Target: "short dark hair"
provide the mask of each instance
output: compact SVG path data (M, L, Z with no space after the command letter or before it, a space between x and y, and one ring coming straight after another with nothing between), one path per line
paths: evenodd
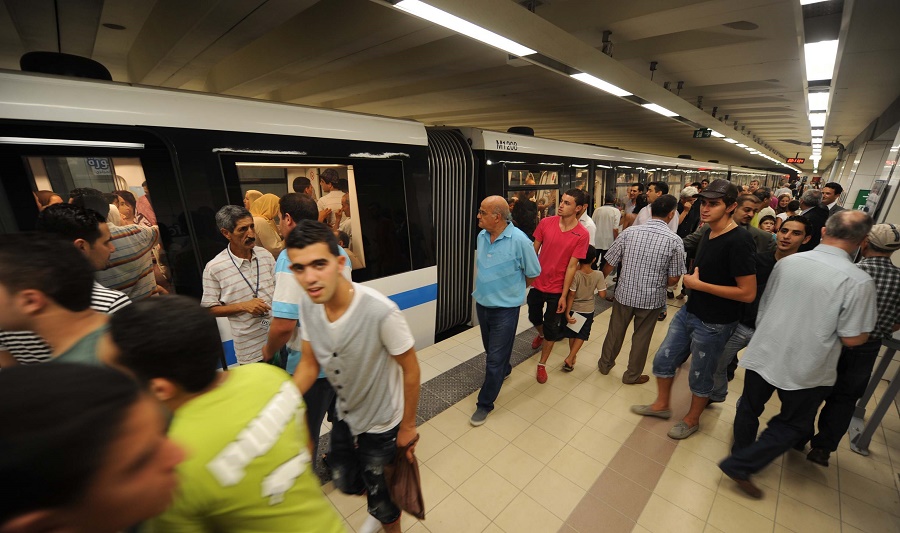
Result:
M318 208L316 203L312 198L305 194L298 192L287 194L280 198L279 203L279 208L282 215L289 214L296 224L303 220L318 220Z
M0 239L0 282L11 294L30 289L39 290L59 305L73 312L85 311L90 306L94 282L94 269L85 255L69 242L65 241L54 235L34 232L7 235Z
M813 228L811 223L807 217L800 215L795 215L789 217L783 221L781 227L782 229L787 222L796 222L802 224L804 227L804 231L807 236L811 235L813 231Z
M343 231L339 231L338 234L339 245L345 248L349 246L351 242L350 235Z
M104 198L104 193L96 189L90 188L76 188L71 191L69 196L72 203L80 207L96 211L105 221L110 211L109 202Z
M634 204L634 213L638 213L641 210L648 205L648 199L645 193L640 193L635 197Z
M842 194L843 190L843 188L839 183L835 182L829 182L824 185L823 184L823 188L827 187L832 189L835 193L838 196Z
M761 225L763 222L770 221L774 223L776 222L776 217L771 215L766 215L762 217L758 220L758 225Z
M787 210L792 211L797 211L800 207L800 202L797 200L792 200L788 203Z
M673 195L664 194L651 203L651 215L654 217L665 217L676 208L678 201Z
M751 193L757 198L760 203L770 198L770 191L766 188L762 187Z
M653 181L648 183L648 190L649 186L653 186L655 191L664 194L668 194L669 190L668 184L664 182L660 181Z
M110 334L121 353L116 362L131 370L144 384L155 378L169 379L190 393L202 391L212 383L216 376L216 365L222 360L224 352L215 317L196 301L184 296L172 295L146 299L133 303L110 316Z
M580 189L574 188L567 190L564 194L572 197L575 201L576 206L587 205L589 202L589 198L588 194L584 191Z
M755 204L760 202L759 197L754 194L750 193L742 193L737 197L737 201L739 205L748 202L752 202ZM734 202L725 202L729 204Z
M629 189L631 187L637 187L639 191L640 192L644 192L645 189L643 184L639 182L634 182L629 185Z
M119 435L129 411L142 398L137 384L123 373L104 366L59 363L13 367L0 372L0 418L3 422L2 433L3 451L0 455L0 478L8 488L0 502L0 526L17 516L40 509L59 508L74 504L82 497L108 457L107 450Z
M580 265L593 265L596 261L598 256L596 248L589 244L586 253L585 258L578 260Z
M333 168L328 168L319 173L319 180L329 184L333 186L337 185L340 178L339 172Z
M322 243L326 244L330 252L335 256L339 256L339 251L337 239L331 229L323 223L316 220L303 220L298 222L296 227L291 231L286 240L286 247L301 249L315 244Z
M337 188L342 192L346 194L349 193L349 181L346 179L340 178L337 183Z
M92 244L101 236L99 224L107 222L96 211L85 209L76 205L63 203L48 206L40 214L35 228L41 232L53 234L71 241L82 239Z
M133 211L136 209L136 199L133 193L129 191L125 190L118 190L114 193L124 201L129 204Z
M691 182L690 185L695 187L699 188L701 184L700 182Z
M302 193L311 186L311 181L307 178L302 176L294 179L292 183L292 188L295 193Z

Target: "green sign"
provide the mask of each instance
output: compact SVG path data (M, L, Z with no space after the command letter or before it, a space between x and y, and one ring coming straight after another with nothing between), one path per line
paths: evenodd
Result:
M859 190L857 197L853 205L853 210L858 210L866 205L867 199L871 190Z
M696 129L693 134L693 138L707 138L711 137L712 130L710 129Z

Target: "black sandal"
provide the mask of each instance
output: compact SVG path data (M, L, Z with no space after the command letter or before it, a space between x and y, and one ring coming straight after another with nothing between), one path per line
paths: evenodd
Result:
M562 370L565 372L572 372L574 369L574 365L570 365L565 361L564 360Z

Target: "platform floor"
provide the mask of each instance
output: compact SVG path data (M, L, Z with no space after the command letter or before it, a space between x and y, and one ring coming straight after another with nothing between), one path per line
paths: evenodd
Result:
M595 367L611 314L604 310L595 319L592 338L580 351L574 373L560 371L568 347L558 342L548 363L549 381L541 386L534 378L537 356L521 352L533 336L523 308L514 358L521 360L503 387L495 408L483 426L473 428L469 423L483 375L483 348L477 327L418 352L422 368L423 400L420 404L420 442L417 448L427 514L424 522L404 514L403 530L415 533L490 533L749 532L900 532L900 415L891 409L873 438L868 458L850 451L846 438L827 469L809 462L801 452L790 451L754 478L765 492L762 501L748 499L715 465L728 454L736 402L743 385L743 369L730 385L729 399L706 410L699 433L681 442L666 438L666 432L687 410L689 396L683 372L676 379L671 422L630 414L629 406L655 400L655 380L643 385L622 385L621 379L631 342L627 338L618 364L607 377L600 374ZM366 519L365 498L342 495L329 483L323 488L352 532ZM653 354L666 334L668 323L682 301L669 300L669 318L657 325L646 367L649 372ZM772 397L762 421L777 413L779 401ZM871 408L888 385L882 382Z

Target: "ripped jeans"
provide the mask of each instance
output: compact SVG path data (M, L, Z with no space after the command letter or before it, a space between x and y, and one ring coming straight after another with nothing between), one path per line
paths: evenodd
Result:
M342 421L334 420L330 437L330 450L326 462L332 470L332 478L337 488L347 494L356 495L367 494L368 513L385 525L394 522L400 517L401 511L391 500L384 474L384 467L392 462L397 451L396 442L399 425L384 433L362 433L354 438L347 424Z

